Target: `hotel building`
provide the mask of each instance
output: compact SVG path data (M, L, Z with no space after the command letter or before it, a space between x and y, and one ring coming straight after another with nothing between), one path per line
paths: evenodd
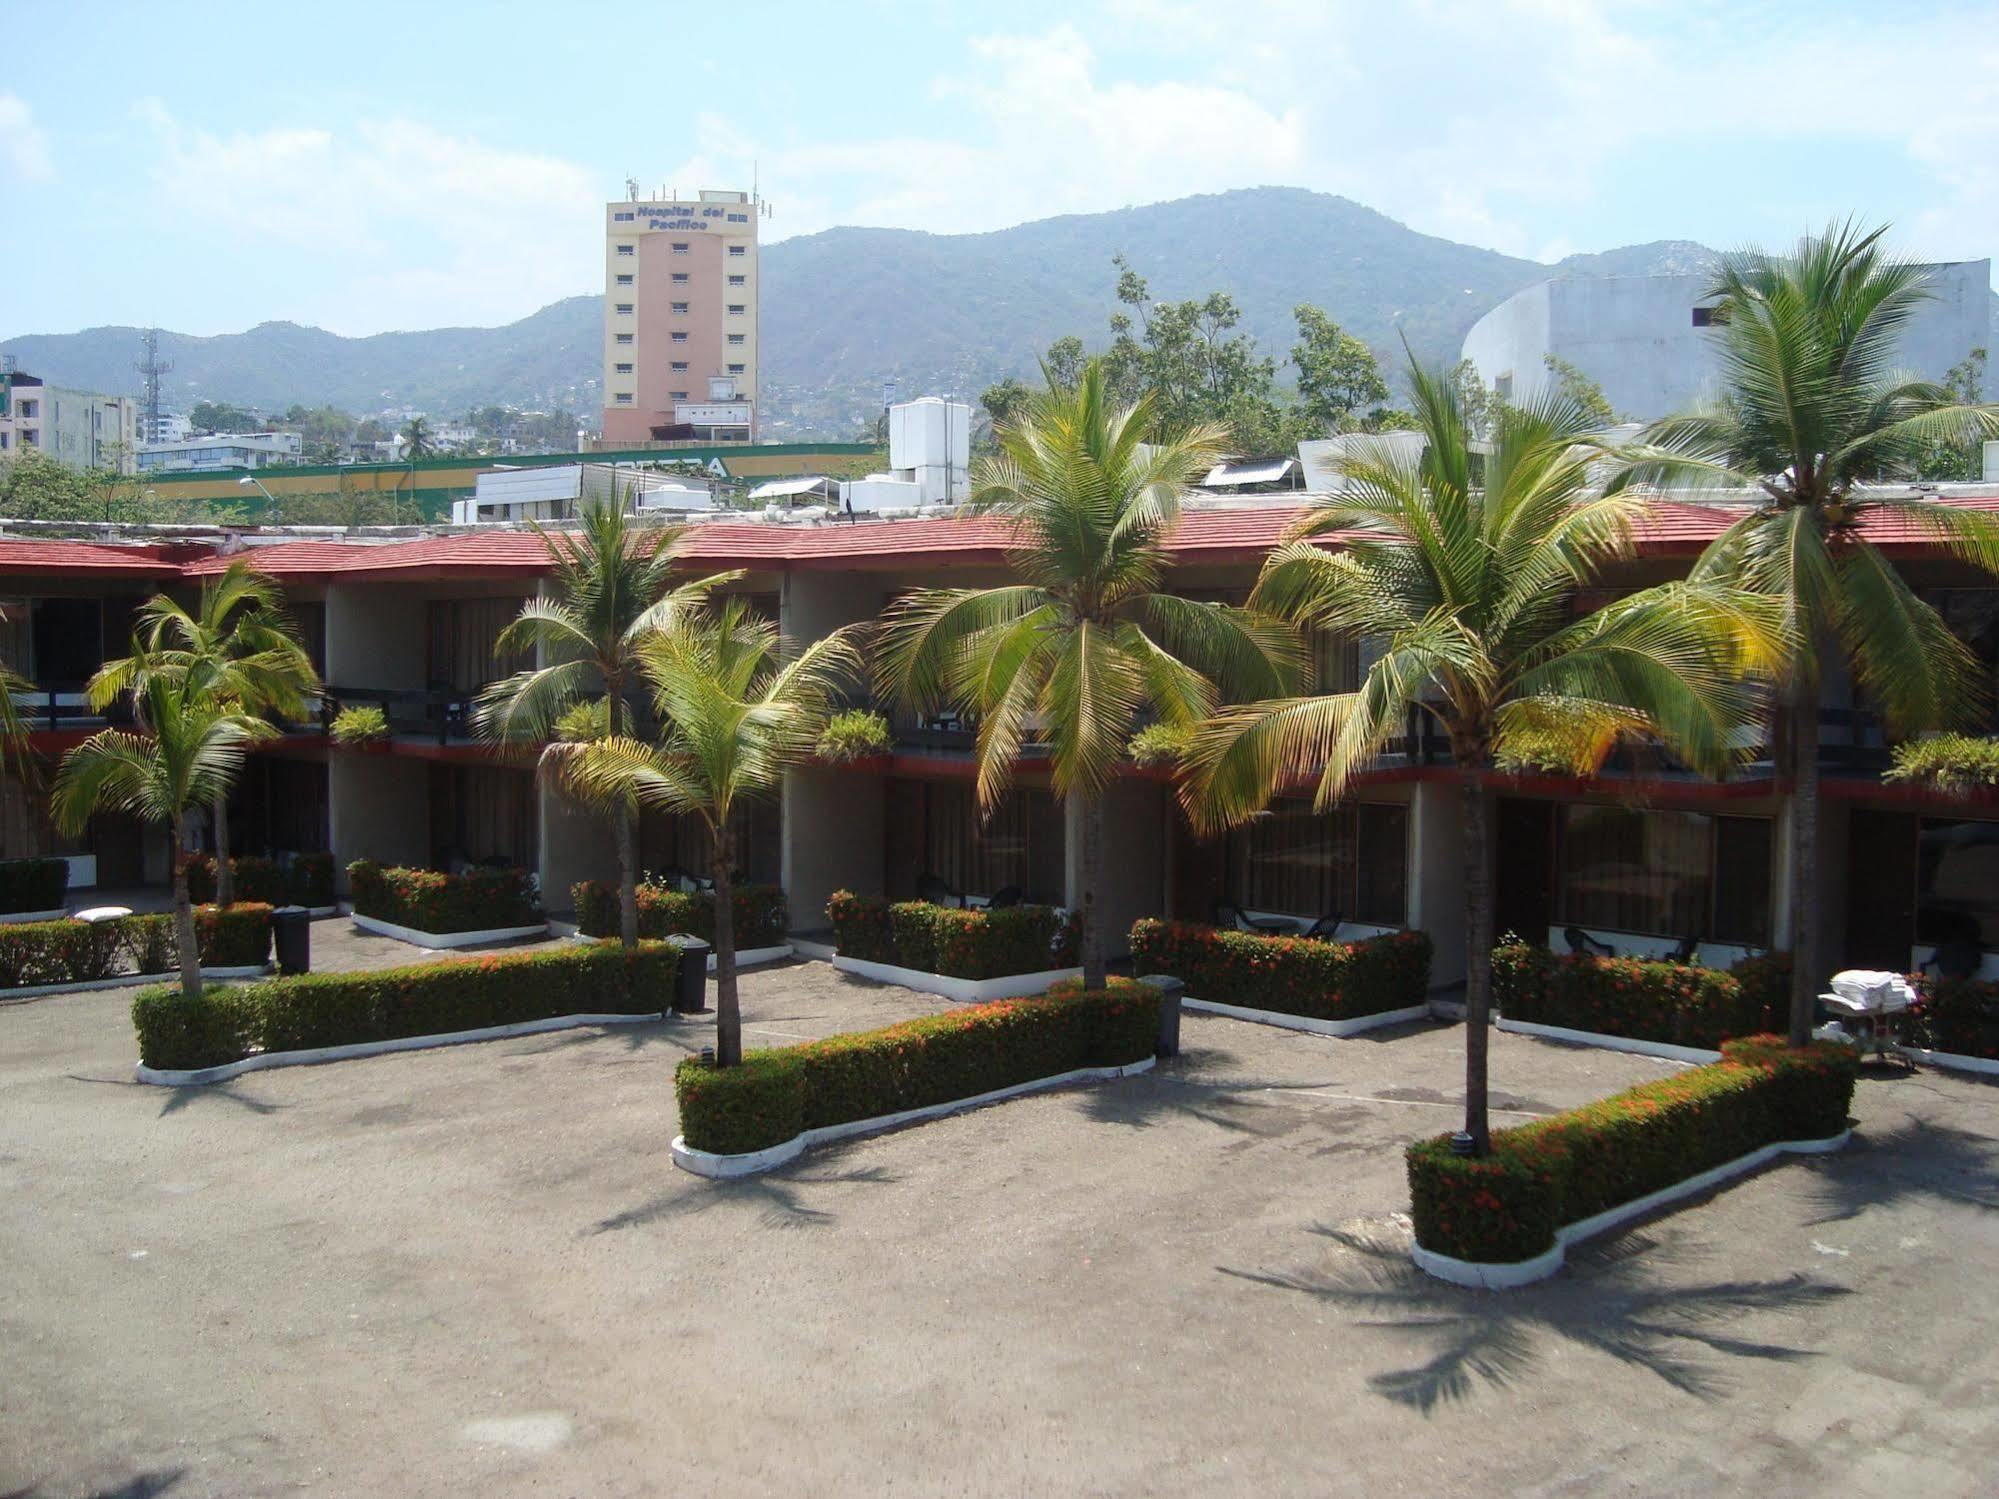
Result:
M498 860L536 870L551 914L567 911L574 881L612 878L615 862L606 826L536 782L530 757L500 753L471 736L468 710L479 688L524 664L494 656L494 638L551 572L544 543L523 529L492 528L331 540L270 531L163 542L133 534L89 543L0 533L0 656L35 685L20 701L36 751L51 761L94 728L79 689L104 658L125 652L136 606L162 588L188 597L241 554L282 583L331 700L382 705L395 731L387 745L345 750L308 722L258 751L236 794L232 838L239 853L313 852L439 867ZM1720 784L1643 755L1614 761L1594 778L1478 771L1493 808L1498 927L1549 941L1578 926L1630 953L1668 953L1690 943L1712 964L1787 945L1789 794L1766 753ZM1220 903L1302 924L1338 912L1345 936L1412 926L1434 937L1440 987L1463 979L1462 778L1434 727L1415 717L1338 809L1316 812L1303 785L1239 831L1204 841L1180 813L1169 774L1128 763L1107 797L1108 866L1098 900L1113 951L1134 919L1154 913L1207 921ZM1017 886L1028 899L1074 904L1082 878L1068 812L1049 787L1045 744L1024 744L1012 795L989 819L975 806L971 731L955 718L926 719L883 701L895 740L889 754L853 764L806 764L789 773L780 798L747 810L737 831L742 875L786 887L794 931L814 931L834 889L912 898L925 875L973 895ZM1819 866L1813 873L1830 967L1911 968L1941 941L1976 932L1988 976L1999 976L1999 804L1982 789L1957 793L1884 782L1889 750L1877 716L1848 681L1825 686ZM1011 577L1006 527L989 518L755 521L718 516L691 524L680 553L689 572L742 569L734 589L801 643L879 614L896 596L921 585L998 583ZM1197 502L1170 536L1165 587L1196 599L1240 601L1306 495ZM165 847L157 832L108 816L72 841L48 827L44 798L10 784L0 798L0 858L61 852L76 861L76 885L128 886L165 880ZM1999 589L1909 526L1874 512L1869 533L1979 656L1989 686L1999 685ZM1656 501L1638 531L1635 555L1601 580L1593 601L1678 576L1736 514L1727 504ZM640 844L647 868L702 867L706 842L695 827L648 815ZM1321 690L1350 689L1368 655L1368 640L1319 641ZM1949 485L1947 502L1999 510L1999 488Z
M752 441L755 435L758 361L758 201L741 191L702 190L696 199L631 199L606 205L602 439L608 444L640 444L652 441Z

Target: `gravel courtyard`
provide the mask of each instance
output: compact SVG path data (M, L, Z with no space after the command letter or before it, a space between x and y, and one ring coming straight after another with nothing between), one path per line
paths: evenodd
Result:
M0 1006L0 1495L992 1493L1991 1493L1999 1479L1999 1314L1987 1292L1999 1252L1999 1088L1938 1073L1869 1075L1848 1153L1784 1165L1582 1254L1552 1283L1502 1296L1442 1287L1408 1269L1401 1145L1451 1126L1462 1060L1458 1028L1423 1025L1343 1042L1189 1015L1183 1057L1142 1078L1049 1093L817 1152L765 1178L718 1185L674 1170L672 1066L713 1035L702 1017L266 1072L200 1090L134 1085L128 990ZM882 1024L943 1003L801 962L744 977L752 1046ZM1493 1067L1499 1123L1571 1105L1659 1073L1666 1064L1496 1035ZM314 931L320 967L408 961L410 950L327 921Z

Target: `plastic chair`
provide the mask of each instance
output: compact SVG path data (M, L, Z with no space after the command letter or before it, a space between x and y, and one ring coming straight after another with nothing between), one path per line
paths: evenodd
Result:
M992 910L1006 909L1020 905L1023 899L1023 890L1018 885L1008 885L994 892L987 901L987 909Z
M916 883L916 892L919 900L942 906L964 908L965 900L963 892L957 890L941 877L932 873L921 874Z
M1301 935L1308 939L1331 941L1336 939L1338 931L1343 922L1343 915L1336 911L1322 916L1316 920Z
M1570 926L1564 929L1563 935L1571 953L1609 958L1617 956L1615 946L1594 937L1578 926Z

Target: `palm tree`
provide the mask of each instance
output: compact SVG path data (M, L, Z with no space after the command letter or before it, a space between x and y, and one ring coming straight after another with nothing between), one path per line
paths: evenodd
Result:
M1331 809L1417 710L1430 716L1447 736L1461 785L1466 873L1466 1135L1475 1154L1487 1151L1487 1050L1494 920L1487 771L1496 761L1559 765L1592 773L1620 739L1657 736L1694 765L1725 768L1755 699L1740 670L1767 647L1768 626L1750 604L1727 590L1676 583L1636 593L1578 619L1572 596L1627 550L1638 501L1591 490L1590 417L1572 397L1558 393L1502 414L1488 452L1478 453L1461 398L1447 375L1414 369L1410 386L1426 451L1410 460L1382 440L1355 439L1343 463L1345 489L1317 503L1267 561L1250 604L1306 627L1370 639L1381 648L1354 692L1251 703L1219 712L1193 736L1182 797L1197 825L1211 831L1248 820L1286 787L1316 781L1316 807ZM1316 543L1339 535L1337 552Z
M728 600L718 612L691 616L646 637L637 649L638 672L653 694L661 736L652 745L628 736L551 745L544 753L560 782L599 804L627 799L674 816L698 817L712 841L718 1064L733 1066L742 1056L733 923L734 848L731 828L736 810L752 800L777 796L786 770L812 755L839 686L862 669L851 627L843 627L794 655L773 625L750 616L742 600Z
M1793 972L1789 1031L1794 1045L1809 1041L1819 977L1819 916L1811 893L1818 846L1819 694L1826 664L1842 660L1897 736L1948 725L1972 713L1982 700L1974 659L1930 605L1919 599L1862 531L1869 514L1914 530L1953 557L1999 572L1999 517L1918 497L1866 489L1868 482L1910 477L1937 443L1999 435L1999 406L1960 404L1944 386L1904 378L1891 370L1898 337L1929 296L1924 269L1883 252L1882 233L1847 224L1803 240L1788 259L1751 251L1725 257L1712 286L1714 336L1727 392L1718 404L1651 424L1620 478L1623 484L1664 482L1749 489L1755 503L1705 551L1690 575L1697 582L1729 582L1779 602L1791 650L1777 677L1779 773L1794 786L1788 851Z
M997 453L976 468L968 510L1012 522L1016 539L1010 561L1024 582L1003 587L923 590L898 601L886 618L881 654L887 682L908 705L924 710L948 702L978 717L976 797L988 816L1007 792L1023 740L1035 728L1049 737L1054 791L1078 806L1081 843L1080 942L1086 986L1105 983L1105 941L1094 909L1103 861L1102 795L1119 769L1138 712L1148 707L1169 725L1188 726L1205 718L1222 695L1259 696L1288 690L1302 668L1303 652L1293 632L1240 611L1160 592L1166 541L1178 517L1182 486L1220 456L1225 435L1212 425L1148 444L1156 414L1150 394L1123 408L1110 399L1101 362L1093 359L1070 388L1051 380L1016 419L996 424Z
M271 725L223 702L192 676L142 661L135 677L134 702L144 734L106 728L66 753L51 795L51 816L60 830L79 833L91 815L103 809L128 813L167 826L170 839L176 925L183 993L191 997L201 992L199 957L189 893L185 849L187 816L191 810L225 797L251 745L278 732Z
M141 605L134 624L135 655L105 663L86 688L92 706L102 712L121 692L136 691L146 672L162 672L184 678L223 709L251 715L275 714L295 722L306 715L306 700L319 689L318 676L285 610L284 592L277 583L238 558L214 583L204 584L194 613L163 593ZM212 806L216 868L216 901L225 907L234 901L226 794Z
M433 440L426 421L421 415L410 418L402 434L406 446L407 458L411 461L421 461L431 456L433 449Z
M28 750L28 730L21 718L16 695L31 693L34 685L5 662L0 662L0 773L12 772L25 778L34 776L34 762ZM4 609L0 609L0 624L6 623L8 615Z
M549 739L564 712L595 697L606 704L608 733L628 735L632 727L626 692L638 679L638 647L651 635L705 606L712 589L741 577L739 572L721 573L673 587L674 547L685 528L635 525L620 503L593 501L584 505L577 534L549 533L537 528L553 565L553 592L530 599L494 643L495 654L536 650L551 659L486 688L473 715L476 731L493 741L538 742ZM637 943L635 824L638 809L627 797L598 805L612 821L618 862L622 937L628 950ZM557 762L544 757L544 767L552 770Z

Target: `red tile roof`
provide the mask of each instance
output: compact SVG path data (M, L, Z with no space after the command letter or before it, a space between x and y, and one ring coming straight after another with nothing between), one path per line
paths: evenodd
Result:
M0 540L0 574L60 574L74 576L114 576L169 579L180 575L183 565L167 548L152 546L114 545L58 540L6 540Z
M533 532L494 530L390 542L294 541L247 547L229 555L170 545L132 546L0 538L0 574L55 573L85 576L204 577L220 574L238 556L280 579L416 580L452 576L532 577L548 571L547 547ZM689 527L679 554L696 566L789 570L898 565L997 565L1003 562L1013 533L1005 522L988 517L941 517L932 519L791 525L719 520ZM1288 506L1186 510L1167 545L1181 562L1253 561L1274 546L1304 507ZM1635 532L1641 552L1691 553L1713 539L1741 512L1737 507L1662 499L1653 502ZM1933 541L1922 527L1892 512L1870 510L1862 525L1868 539L1895 549L1928 550ZM1943 503L1999 513L1999 494L1973 497L1954 496Z

